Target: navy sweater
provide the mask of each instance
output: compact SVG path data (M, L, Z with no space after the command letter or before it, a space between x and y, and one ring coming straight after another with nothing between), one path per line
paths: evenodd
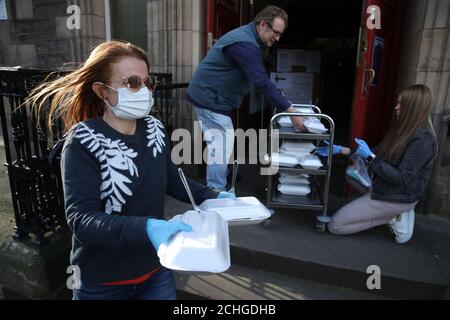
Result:
M79 267L81 272L81 280L96 284L134 279L143 275L160 266L156 252L148 238L146 230L146 220L151 217L163 219L165 193L185 202L190 201L179 177L177 169L171 160L169 138L162 124L152 116L137 121L136 133L132 135L121 134L107 124L102 118L92 119L78 124L68 136L63 149L61 163L66 212L68 224L73 233L70 263ZM216 192L189 180L196 202L200 203L206 199L218 197Z

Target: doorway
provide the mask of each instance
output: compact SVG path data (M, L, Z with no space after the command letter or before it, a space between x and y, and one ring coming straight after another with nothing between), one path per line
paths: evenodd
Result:
M356 63L359 27L361 20L362 0L332 0L286 1L278 1L255 1L253 10L255 14L269 4L278 6L284 9L289 17L288 28L278 44L269 50L266 55L266 60L271 72L276 71L276 50L282 48L287 48L319 51L321 60L318 80L314 84L314 99L312 103L317 104L324 113L332 117L336 125L336 133L335 142L341 144L347 144L349 137L350 116L351 112L356 69ZM261 113L250 114L247 121L242 121L242 127L256 127L260 121ZM265 112L265 117L270 118L270 112ZM263 122L267 125L268 119Z
M318 105L323 113L328 115L335 121L335 144L350 146L352 139L356 136L367 140L370 145L374 145L381 140L393 107L394 93L396 89L396 73L403 16L404 0L304 0L300 1L290 0L260 0L251 2L247 21L241 19L241 24L250 22L256 14L268 5L275 5L284 9L289 17L288 27L278 44L266 50L264 57L268 72L276 71L277 49L296 49L320 52L320 70L314 82L314 98L311 103ZM255 91L250 96L250 102L244 102L239 111L237 127L244 129L255 128L267 128L273 111L271 107L264 103L259 93ZM344 171L349 159L334 157L330 193L338 197L345 197L345 176ZM370 5L376 5L383 9L382 30L367 30L366 21L368 17L366 10ZM254 183L261 186L266 184L263 176L261 180L251 179ZM368 79L368 75L373 75L376 68L378 71L373 78ZM303 69L297 72L308 72Z
M253 11L255 15L268 5L275 5L284 9L289 16L288 27L279 42L265 53L265 60L268 72L277 72L277 50L299 49L320 54L320 70L315 71L313 89L314 93L311 102L319 107L323 113L328 115L334 120L336 128L335 135L335 144L348 145L350 134L352 107L356 70L356 63L358 48L358 39L363 1L359 0L331 0L281 1L255 1ZM252 92L249 106L243 105L240 112L239 125L242 129L255 128L267 128L274 109L266 104L258 92ZM345 183L344 171L348 162L347 158L335 157L333 161L333 173L331 182L330 193L338 197L343 197L345 193L344 187ZM308 70L299 69L292 71L308 74Z

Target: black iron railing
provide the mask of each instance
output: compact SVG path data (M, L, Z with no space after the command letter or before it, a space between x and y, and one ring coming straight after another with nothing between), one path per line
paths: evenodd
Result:
M42 244L48 240L47 234L67 229L64 210L64 203L60 172L51 168L48 159L49 150L62 136L64 132L64 125L60 122L56 124L51 135L46 129L47 115L41 115L38 119L32 111L30 106L24 103L28 95L33 88L51 74L50 71L16 68L0 68L0 118L5 148L6 162L10 185L16 226L14 237L19 238L31 237L34 242ZM172 78L171 74L156 73L159 84L154 92L155 102L152 113L164 123L170 135L174 128L173 107L175 99L173 93L174 89L187 87L187 84L172 84ZM51 76L56 77L66 73L62 72Z

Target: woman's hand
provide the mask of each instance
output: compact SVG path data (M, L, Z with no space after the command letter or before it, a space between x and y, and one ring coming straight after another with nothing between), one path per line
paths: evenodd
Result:
M178 221L168 221L160 219L153 219L151 218L147 220L146 231L149 239L157 252L161 244L166 242L174 235L180 231L184 231L188 232L192 231L192 227L184 222Z
M231 199L236 199L236 196L234 192L221 191L218 195L217 198L218 199L230 198Z
M360 156L365 159L366 159L371 155L374 153L372 151L365 141L361 139L355 138L355 142L357 143L358 147L356 151L356 154Z

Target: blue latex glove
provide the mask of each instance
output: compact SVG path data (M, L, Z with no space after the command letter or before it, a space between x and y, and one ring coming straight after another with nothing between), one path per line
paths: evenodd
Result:
M230 198L231 199L236 199L236 196L234 192L221 191L218 195L217 198L218 199Z
M321 147L316 148L315 153L316 153L321 156L325 157L329 155L329 142L324 140L324 143L328 145L327 146ZM341 152L343 147L340 145L335 145L333 144L332 150L332 154L334 155L342 153Z
M156 251L158 250L161 244L167 242L170 238L172 236L180 231L185 231L187 232L192 231L192 227L184 222L178 221L168 221L160 219L153 219L151 218L147 220L146 231L147 229L147 234L150 240Z
M358 147L355 153L365 159L374 153L372 151L365 141L361 139L355 138L355 142L357 143Z

